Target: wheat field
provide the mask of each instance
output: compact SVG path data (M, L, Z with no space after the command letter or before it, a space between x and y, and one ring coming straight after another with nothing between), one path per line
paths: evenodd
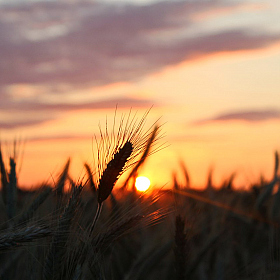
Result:
M34 279L38 280L65 279L121 279L125 280L148 279L245 279L279 279L280 273L280 194L279 155L275 151L275 162L274 175L271 180L261 179L247 191L235 189L233 175L220 186L214 186L212 182L212 172L208 174L207 183L201 190L193 189L185 165L179 172L184 172L186 182L178 184L177 175L173 175L173 189L157 190L147 193L139 193L133 185L140 167L144 164L147 157L161 148L161 126L157 124L148 129L144 129L146 114L138 122L133 118L123 119L116 131L112 134L106 130L101 133L101 139L97 144L97 167L85 163L85 177L75 181L69 173L70 159L67 160L59 176L52 185L43 184L34 191L24 191L17 185L17 173L16 156L11 157L6 165L0 148L1 187L0 242L0 279ZM119 178L124 172L128 177L122 186L114 187Z

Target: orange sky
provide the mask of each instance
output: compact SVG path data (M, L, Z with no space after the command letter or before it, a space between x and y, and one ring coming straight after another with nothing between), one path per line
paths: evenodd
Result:
M236 185L247 187L258 180L262 173L270 180L273 170L274 150L280 151L280 26L278 18L280 5L271 0L264 5L257 1L221 3L191 2L131 1L120 5L110 1L105 3L63 3L64 10L52 13L58 2L47 4L43 1L19 3L12 6L3 0L0 15L0 30L4 30L0 55L5 58L0 62L0 137L7 160L10 153L11 142L16 138L26 139L23 157L20 161L19 185L34 186L44 181L53 182L68 158L72 157L71 174L74 179L84 176L83 162L88 162L93 165L94 135L98 135L98 125L104 128L106 116L112 125L116 104L118 104L117 114L128 113L130 107L141 118L145 111L153 105L147 119L147 128L158 118L165 136L163 140L169 146L150 157L141 174L150 178L152 185L159 187L172 185L172 172L177 172L179 180L183 182L180 160L184 162L190 174L191 184L196 187L205 186L208 170L213 167L213 178L216 186L236 171ZM45 17L38 17L39 10Z

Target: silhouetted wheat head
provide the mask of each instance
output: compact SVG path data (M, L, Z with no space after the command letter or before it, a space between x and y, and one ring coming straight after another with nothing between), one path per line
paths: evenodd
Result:
M149 142L149 151L152 144L148 141L152 139L153 144L157 143L159 136L159 130L157 125L154 127L152 126L146 130L144 130L147 115L149 111L146 112L140 120L137 119L136 114L132 115L131 110L126 118L125 114L121 117L119 126L116 128L116 123L115 116L113 127L111 132L108 131L107 120L104 133L100 127L100 141L96 140L97 146L97 166L98 170L95 184L98 190L98 203L102 203L110 194L116 182L122 173L130 167L136 164L140 159L140 155L144 153L144 152Z
M108 130L108 124L106 119L105 131L102 131L101 126L99 126L100 134L100 140L98 141L96 136L97 154L97 169L94 185L97 186L97 192L98 208L93 222L89 231L91 235L95 224L99 217L103 203L111 193L118 179L124 171L142 161L143 161L143 154L146 158L151 152L151 147L159 140L159 126L154 124L145 131L144 127L149 109L142 117L140 120L137 119L136 114L132 115L130 111L127 117L122 114L119 125L116 129L116 116L115 114L112 130L110 133Z

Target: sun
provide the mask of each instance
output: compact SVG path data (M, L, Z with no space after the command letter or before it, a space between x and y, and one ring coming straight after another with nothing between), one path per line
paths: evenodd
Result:
M150 180L146 177L142 176L138 176L140 177L137 177L135 182L135 186L137 190L142 192L146 191L149 188L150 184Z

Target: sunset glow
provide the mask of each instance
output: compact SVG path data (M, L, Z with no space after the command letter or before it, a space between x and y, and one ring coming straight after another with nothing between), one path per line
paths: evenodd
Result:
M236 175L235 184L241 186L249 186L263 174L267 179L273 175L273 152L280 149L280 67L280 8L279 1L268 0L264 4L257 0L235 1L143 1L139 0L82 2L78 1L14 1L2 0L0 4L1 55L0 68L0 139L3 149L4 159L8 161L10 147L16 137L25 140L24 151L18 181L21 186L30 187L56 178L67 158L71 158L70 171L73 179L83 177L83 164L89 161L94 167L94 138L99 135L99 125L103 129L107 126L108 132L112 129L115 115L120 119L123 114L128 114L131 109L140 117L152 106L144 127L149 129L158 118L165 136L161 141L167 143L166 148L150 156L143 167L147 175L157 187L172 187L172 174L176 173L178 180L183 183L184 175L179 162L184 162L189 173L191 185L199 188L204 187L209 170L213 168L213 180L217 186L235 171Z
M94 278L111 279L257 279L265 275L269 278L280 279L279 261L280 185L280 0L44 0L0 0L0 216L1 224L0 247L1 256L0 279L26 280L35 279L77 279L90 280Z

